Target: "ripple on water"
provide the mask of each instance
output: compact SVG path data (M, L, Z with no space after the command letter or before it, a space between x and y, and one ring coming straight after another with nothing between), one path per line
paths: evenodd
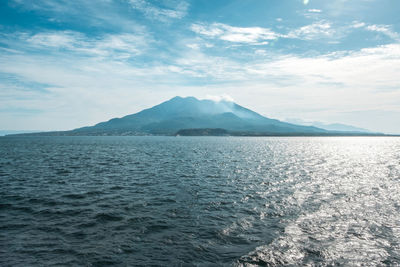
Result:
M255 266L304 265L395 266L400 264L400 138L223 138L125 137L30 137L16 138L0 138L0 266L34 266L53 265L57 266L148 265L202 265Z

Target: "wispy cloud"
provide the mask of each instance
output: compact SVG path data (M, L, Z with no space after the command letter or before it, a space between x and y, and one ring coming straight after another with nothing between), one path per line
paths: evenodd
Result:
M236 61L222 56L210 56L199 50L183 51L167 68L170 72L184 75L180 77L185 79L192 77L204 79L207 79L209 83L218 82L226 82L228 78L230 82L247 80L246 74L243 70L243 66Z
M210 25L202 24L193 24L191 27L192 31L207 37L211 37L220 39L226 41L237 43L260 44L265 44L268 40L272 40L279 39L280 35L268 28L256 27L236 27L225 24L219 23L214 23Z
M75 1L63 0L54 1L50 0L37 0L33 1L17 0L10 0L9 4L19 11L34 11L39 13L42 20L47 20L52 23L66 23L67 25L79 23L84 27L89 26L93 28L114 29L121 29L127 31L141 27L135 19L122 12L115 3L115 1L109 0L102 0L98 1L86 0ZM123 4L128 5L128 3Z
M367 25L363 22L356 21L349 27L357 29L358 28L362 28L366 26Z
M218 102L224 101L229 102L234 102L234 100L230 95L226 94L221 94L223 95L206 95L206 97L204 99L212 100Z
M284 56L270 62L257 64L253 65L251 70L261 75L269 75L271 74L296 77L300 80L311 82L315 84L323 82L334 82L342 84L343 88L371 88L369 89L387 86L394 88L398 88L400 94L400 81L397 82L395 73L400 71L400 44L392 44L373 48L367 48L352 52L342 53L337 52L317 57L312 57Z
M26 33L17 33L3 36L1 39L2 42L21 50L32 49L36 50L37 52L56 53L62 50L89 56L97 56L106 57L110 56L114 57L127 58L142 54L153 40L146 32L109 34L105 34L95 37L89 37L82 33L73 31L46 31L34 34Z
M279 84L284 83L289 86L298 86L303 83L317 87L350 88L362 90L376 90L372 88L397 88L400 94L400 84L396 75L400 70L400 44L395 44L374 47L351 52L347 51L325 54L315 57L304 57L292 54L288 55L272 55L255 49L258 58L244 62L236 61L222 57L210 56L198 51L182 55L174 64L177 68L187 75L192 75L209 79L214 78L224 81L244 82L253 80L263 84Z
M381 33L395 40L400 40L400 34L392 30L391 26L387 25L377 25L373 24L375 25L370 25L366 26L366 28L369 32L370 31Z
M308 9L308 12L313 13L320 13L323 12L319 9Z
M140 11L147 17L152 19L156 19L162 21L166 21L170 19L180 19L186 16L189 6L188 2L182 1L177 3L173 3L172 7L166 8L162 8L151 3L147 0L128 0L132 7Z
M26 41L32 45L39 47L46 47L67 48L72 48L81 46L84 42L84 35L78 32L68 31L55 31L51 32L42 32L28 37ZM21 37L26 37L27 33L22 35L18 35Z
M301 27L290 31L286 36L288 38L294 38L299 39L310 40L320 38L324 38L331 37L335 34L335 30L331 25L331 23L324 21L320 21L312 24Z
M400 34L393 29L393 26L389 25L368 24L364 22L356 21L355 21L351 24L350 28L357 29L363 29L367 31L374 32L385 35L392 39L396 41L400 41Z
M20 6L26 9L31 10L53 11L56 12L67 12L70 10L71 6L72 3L68 4L69 1L60 0L62 1L41 0L34 1L14 0L9 1L16 6Z
M322 38L329 38L334 36L337 32L332 26L330 22L324 21L320 21L291 30L287 33L279 33L274 31L269 28L255 27L236 27L220 23L206 24L191 24L191 30L198 34L199 34L208 38L213 38L235 43L240 43L253 45L268 44L268 41L283 38L297 39L310 40Z

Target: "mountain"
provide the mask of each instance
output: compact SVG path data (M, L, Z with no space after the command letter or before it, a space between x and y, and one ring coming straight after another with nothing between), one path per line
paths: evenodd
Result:
M114 118L108 121L99 123L93 126L80 128L70 131L39 133L34 133L31 135L174 135L178 133L183 133L189 135L238 135L242 136L249 135L257 136L268 135L346 135L346 132L331 131L312 126L305 126L293 124L265 117L233 102L225 101L199 100L193 97L175 97L167 101L148 109L143 110L137 113L120 118Z
M225 101L199 100L193 97L175 97L156 106L137 113L120 118L115 118L105 122L102 122L91 127L86 127L74 130L75 133L98 134L148 134L171 135L182 129L219 128L231 131L255 133L255 132L270 133L326 133L327 131L319 128L306 126L301 126L283 122L273 119L267 118L255 112L241 106L233 102Z
M372 133L372 132L366 129L344 124L338 123L331 123L331 124L315 121L307 121L299 119L287 119L286 122L287 122L300 125L308 126L312 126L316 127L330 131L342 131L349 132L368 133Z

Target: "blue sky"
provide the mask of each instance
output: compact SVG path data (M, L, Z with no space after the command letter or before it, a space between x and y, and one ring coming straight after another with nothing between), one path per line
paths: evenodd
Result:
M400 0L235 0L231 1L189 0L99 0L65 1L39 0L8 0L0 2L0 129L67 130L134 113L178 95L217 99L222 98L231 99L266 116L283 120L297 118L310 121L339 122L389 133L400 133L400 15Z

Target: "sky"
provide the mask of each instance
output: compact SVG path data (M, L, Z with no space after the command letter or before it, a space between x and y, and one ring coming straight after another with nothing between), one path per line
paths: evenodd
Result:
M0 130L68 130L131 114L158 104L175 96L191 96L214 99L230 99L265 116L282 120L298 119L331 123L343 123L385 133L400 133L400 0L222 0L76 0L2 0L0 4Z

